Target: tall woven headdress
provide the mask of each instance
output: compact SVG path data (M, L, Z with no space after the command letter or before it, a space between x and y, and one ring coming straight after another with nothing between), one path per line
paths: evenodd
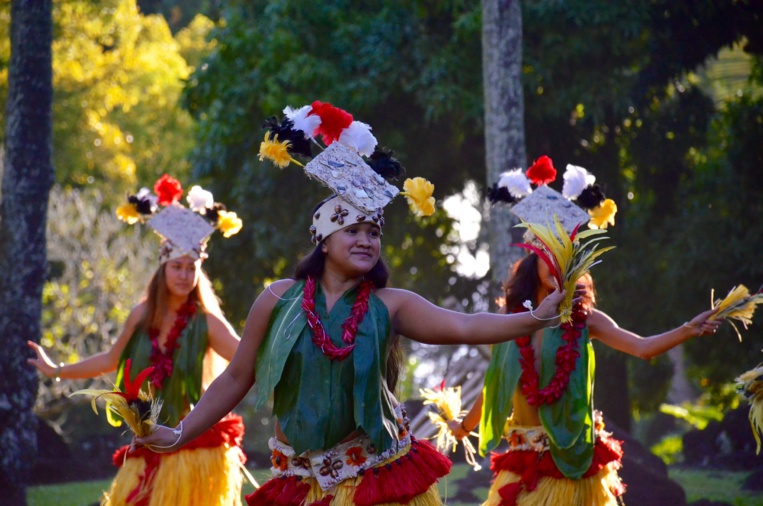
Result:
M242 227L242 222L235 212L227 211L224 205L215 202L211 193L198 186L193 186L186 196L189 209L180 203L183 192L180 182L166 173L155 183L153 195L148 188L142 188L137 194L128 196L127 202L118 207L116 212L119 219L129 224L144 222L162 238L159 253L160 264L186 255L195 259L206 258L206 244L209 238L216 229L220 230L226 238L238 233Z
M434 185L420 177L405 180L403 193L389 181L395 181L404 174L404 169L393 156L393 151L379 147L369 125L355 120L351 114L330 104L316 101L310 105L295 109L287 106L284 110L285 117L280 121L275 117L268 118L263 126L267 130L259 152L260 160L268 159L281 168L293 163L303 167L309 178L317 180L330 189L334 195L323 203L314 213L310 230L313 243L317 244L334 232L357 223L371 222L383 227L383 208L399 193L406 197L412 210L422 217L435 213ZM313 147L320 153L313 157Z
M576 227L588 223L589 228L602 229L614 224L614 219L617 209L615 202L606 198L600 185L596 184L596 178L584 168L568 164L563 177L564 182L561 194L547 185L556 179L557 172L549 156L541 156L526 172L521 169L515 169L502 173L499 180L488 191L487 197L492 203L501 202L511 204L511 212L527 223L549 224L554 222L555 215L567 233L571 233ZM532 188L533 183L537 188Z

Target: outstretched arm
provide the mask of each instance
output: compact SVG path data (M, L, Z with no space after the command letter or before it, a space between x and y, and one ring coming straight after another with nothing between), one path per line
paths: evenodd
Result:
M472 407L462 420L453 420L448 423L449 428L455 437L460 440L467 436L476 429L480 422L483 400L483 393L480 392Z
M599 340L608 346L628 354L645 359L651 359L692 338L702 335L715 333L722 321L709 321L708 318L713 314L714 310L709 310L699 314L689 321L679 327L663 333L647 337L643 337L628 330L619 327L613 319L601 311L595 310L588 317L587 321L591 337Z
M528 312L505 315L501 314L485 313L467 314L449 310L436 306L417 294L406 290L392 289L378 290L377 295L383 300L389 311L396 332L411 339L428 344L493 344L528 335L537 330L558 323L558 306L563 300L565 292L553 291L532 314Z
M230 412L248 392L255 380L255 363L258 349L264 337L272 311L280 296L294 283L290 280L283 280L273 284L270 288L262 292L250 309L241 341L231 362L222 374L215 379L197 404L175 430L159 425L152 434L143 438L136 438L134 443L148 446L156 452L174 451L201 434Z
M56 377L64 379L74 379L93 378L116 370L121 353L139 324L146 307L141 303L132 309L119 336L110 349L90 356L80 361L60 366L55 364L40 345L31 341L27 341L28 346L36 352L36 358L26 359L29 364L33 365L44 375L48 377Z

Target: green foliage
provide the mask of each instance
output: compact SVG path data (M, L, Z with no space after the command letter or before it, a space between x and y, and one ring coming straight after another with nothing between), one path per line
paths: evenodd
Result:
M674 434L664 438L658 443L654 445L650 448L651 452L662 459L665 464L670 465L678 463L682 457L683 449L683 443L682 436Z
M742 491L742 486L747 478L752 473L746 472L735 472L714 470L708 471L684 469L672 466L669 470L669 477L679 483L686 492L686 501L690 503L703 499L711 501L725 502L739 506L763 506L763 499L757 491Z
M126 191L135 191L138 184L145 184L165 172L181 177L190 171L185 157L193 144L192 131L193 123L188 113L178 108L177 103L186 78L192 69L182 56L198 61L207 50L205 37L212 23L202 18L193 22L174 39L162 17L140 15L134 0L98 0L90 2L79 1L55 2L53 7L54 25L53 61L54 99L53 115L54 135L54 162L58 184L76 187L92 185L108 190L107 201L120 201ZM3 4L0 9L0 100L4 104L7 87L8 32L9 28L8 4Z
M454 2L432 6L427 3L322 2L284 1L252 2L224 10L220 25L212 34L218 45L190 79L183 102L199 124L198 144L190 158L196 175L211 180L207 185L244 218L244 230L236 238L214 246L209 262L211 274L222 278L224 300L236 320L244 317L255 295L268 280L289 275L296 260L309 248L307 230L312 207L329 194L315 183L307 183L301 170L293 166L281 171L257 160L264 118L280 114L285 105L300 106L316 100L329 101L351 112L357 119L371 124L382 145L392 147L412 176L425 176L434 182L439 199L461 187L465 178L478 176L483 165L481 148L473 151L463 149L473 136L481 114L480 70L478 40L468 35L479 29L477 6ZM383 254L391 268L394 286L413 289L436 300L458 289L445 283L453 274L445 249L449 244L450 221L443 211L428 219L414 221L401 198L387 212ZM242 266L234 272L225 267L232 264Z
M712 421L721 421L723 418L723 412L719 410L716 406L703 406L685 402L679 406L664 403L660 405L659 411L666 414L670 415L685 421L697 429L702 430Z

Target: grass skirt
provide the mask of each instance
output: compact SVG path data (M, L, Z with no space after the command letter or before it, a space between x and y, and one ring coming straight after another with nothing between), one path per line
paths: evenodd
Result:
M343 481L327 491L323 490L314 478L303 478L295 476L287 476L272 479L246 498L248 506L438 506L442 504L437 486L438 479L450 472L451 462L426 441L413 440L412 445L376 467L366 470L362 475Z
M508 451L502 454L492 454L491 465L495 478L484 506L613 506L621 504L618 499L626 490L616 471L621 467L622 452L619 441L603 435L596 442L593 461L587 472L578 481L567 478L557 469L549 452L523 451Z
M158 454L142 448L130 453L128 447L119 448L112 459L120 468L108 491L101 502L101 506L240 506L243 477L240 468L246 459L240 447L243 436L243 422L239 416L231 414L180 450L172 453Z

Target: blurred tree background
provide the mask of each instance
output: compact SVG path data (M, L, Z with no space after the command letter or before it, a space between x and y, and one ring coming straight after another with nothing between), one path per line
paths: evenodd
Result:
M230 319L239 330L252 301L268 282L289 275L296 260L309 249L307 228L311 207L327 194L295 168L278 169L257 159L264 118L318 100L331 102L372 126L380 144L393 148L411 176L423 176L435 183L438 201L462 194L485 216L485 204L474 196L493 181L485 181L480 1L472 0L393 0L381 3L363 0L230 0L74 0L54 3L54 159L58 185L51 210L49 237L52 260L55 234L92 244L118 232L101 223L125 196L168 172L189 185L202 184L244 219L244 230L229 240L213 239L207 264ZM542 0L523 3L525 123L529 161L547 153L561 171L567 163L588 167L618 204L617 226L609 233L616 248L595 271L600 307L624 326L644 335L673 328L707 307L711 287L721 296L738 282L756 290L763 281L763 223L763 7L753 0L660 1ZM123 227L125 255L109 254L111 246L93 247L85 270L63 258L52 264L45 302L49 312L44 343L68 358L106 346L114 339L124 313L140 294L141 278L153 265L134 261L155 247L146 233ZM469 311L487 308L492 298L484 271L478 276L463 275L456 258L485 249L484 232L463 244L459 239L459 218L441 210L431 218L414 221L401 198L389 208L383 251L396 286L413 289L431 300ZM600 348L597 403L626 428L632 415L645 420L664 402L674 365L665 356L646 363ZM741 371L760 362L760 331L754 326L740 343L727 326L714 337L695 340L684 345L688 377L702 401L723 411L737 402L725 386ZM8 7L0 5L0 100L7 92ZM453 350L412 347L411 365L426 360L448 360ZM94 208L83 229L62 228L79 206ZM102 280L97 293L73 289L85 271ZM93 322L92 316L68 316L68 311L98 313L100 323L73 330L66 321ZM75 297L61 312L63 298Z

